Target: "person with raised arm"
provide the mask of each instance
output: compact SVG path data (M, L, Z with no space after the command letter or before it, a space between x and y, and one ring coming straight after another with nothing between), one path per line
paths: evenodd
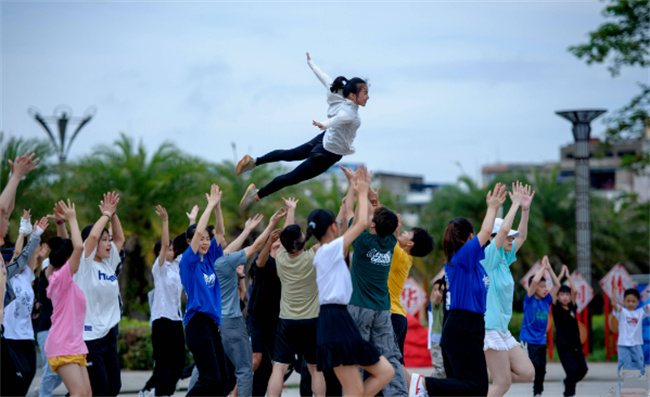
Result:
M262 220L263 216L259 214L246 222L244 230L239 237L232 241L224 251L224 255L218 258L214 263L214 269L220 285L222 310L222 323L219 328L226 355L234 366L237 388L237 395L243 397L252 397L253 371L252 358L253 354L248 332L240 305L238 289L239 280L243 278L243 269L247 261L260 250L277 223L284 217L285 213L283 208L274 213L264 231L250 246L240 249L247 236L253 231Z
M514 280L510 270L510 265L516 261L516 254L526 240L530 206L534 193L529 185L525 185L517 181L512 184L512 192L508 192L511 202L510 208L504 219L496 218L489 244L485 250L485 257L481 262L490 280L486 303L484 351L489 372L493 381L489 389L488 396L492 397L503 396L509 389L512 382L529 382L534 376L534 368L532 362L508 329L508 325L512 316L512 311L514 295ZM513 230L512 226L515 216L521 206L522 214L518 230Z
M547 256L543 256L542 265L536 274L529 278L527 292L524 298L524 317L522 323L520 334L520 340L525 347L535 370L533 389L534 396L541 397L543 390L543 386L546 370L546 334L548 323L549 312L551 305L555 303L560 285L559 281L552 268ZM551 291L548 291L544 274L547 270L551 276L553 285Z
M215 238L211 238L209 233L206 229L212 210L220 203L222 192L217 185L213 184L208 195L206 193L207 205L197 224L191 225L186 232L186 236L189 246L183 254L179 265L182 284L187 295L186 312L183 321L185 328L186 343L194 358L199 375L196 383L188 392L187 396L206 395L204 396L229 395L227 362L218 327L222 322L222 312L220 287L214 268L214 263L223 253L222 247Z
M44 346L44 352L51 370L60 375L63 382L71 397L92 395L92 390L88 370L87 354L88 350L83 337L84 323L86 316L86 300L83 292L73 278L80 268L84 247L76 216L75 205L68 199L67 204L63 201L59 201L56 205L54 213L67 222L70 228L70 239L55 237L48 241L51 251L49 257L50 264L47 269L48 277L47 296L52 301L53 309L51 318L52 324Z
M497 212L506 199L505 186L498 182L492 191L488 192L486 197L487 211L479 232L475 233L472 223L468 219L461 217L450 220L445 231L442 242L446 258L445 276L448 287L446 302L449 312L442 331L441 342L447 378L441 379L412 374L409 392L409 396L446 395L464 395L471 396L488 395L488 377L486 361L483 351L485 332L485 316L487 296L490 280L481 262L485 255L484 250L493 230Z
M560 281L565 276L569 282L570 286L565 285L561 285L557 293L557 298L552 310L553 318L556 330L557 351L566 374L564 381L565 387L564 396L574 396L576 392L576 383L583 379L588 371L588 368L582 347L579 327L576 316L578 309L576 303L577 295L578 291L570 274L567 266L563 265L562 271L558 278Z
M7 233L9 225L9 219L14 208L15 204L15 199L17 188L21 180L30 172L38 167L37 165L41 158L34 158L35 154L28 151L23 156L19 156L13 160L8 160L11 175L7 184L0 194L0 247L4 246L4 238ZM10 276L7 280L11 280Z
M265 197L284 188L313 178L323 173L338 161L345 155L352 155L355 151L353 144L357 131L361 124L358 112L359 106L365 107L369 98L367 82L361 78L355 77L349 80L344 77L340 76L333 80L315 65L307 52L307 61L312 70L327 90L327 101L328 105L327 120L320 122L315 121L311 123L323 132L308 142L290 150L275 150L261 157L256 158L246 155L238 162L235 174L239 175L263 164L281 161L304 161L293 170L277 177L271 182L260 189L256 188L254 184L249 185L240 203L240 207L244 209Z
M177 383L183 371L185 360L185 342L182 319L181 298L183 287L181 281L179 264L181 259L181 254L177 256L169 234L169 219L166 209L160 205L156 205L155 211L162 221L162 234L160 242L155 248L156 260L152 267L152 275L155 286L151 310L152 343L154 359L153 385L155 396L168 396L174 394Z
M89 351L87 357L89 374L93 395L117 395L121 388L121 373L117 348L117 339L119 322L121 315L119 300L119 286L115 272L121 260L119 254L125 242L124 234L116 212L120 196L115 192L105 193L99 207L102 214L95 223L84 228L82 234L84 249L79 270L74 274L73 278L83 292L86 299L86 313L83 336ZM112 225L113 239L111 242L109 231L106 227L109 221Z
M18 367L22 369L25 386L24 390L15 390L18 395L25 395L36 373L36 355L33 324L31 316L34 304L35 293L31 283L35 280L34 273L36 262L33 258L35 252L41 241L40 237L49 224L46 216L34 225L29 241L22 250L7 267L8 288L6 302L10 302L4 308L5 314L2 325L3 331L3 337L6 341L9 348L20 362Z
M382 356L374 345L364 339L356 323L348 311L348 306L353 292L352 279L345 260L350 245L369 225L368 213L369 209L368 191L371 178L364 166L360 166L351 179L350 189L354 190L358 199L358 203L353 222L343 234L340 233L342 221L337 219L331 211L324 209L318 209L311 212L308 218L308 227L305 241L313 234L321 245L313 259L316 272L320 310L317 323L317 348L316 357L318 371L324 371L331 368L340 382L345 396L374 396L388 384L395 374L395 370L386 357ZM364 382L358 367L367 371L370 375Z

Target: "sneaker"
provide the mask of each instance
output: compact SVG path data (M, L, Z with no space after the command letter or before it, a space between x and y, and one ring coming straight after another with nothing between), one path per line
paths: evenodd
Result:
M236 169L236 175L240 175L241 174L249 171L256 167L255 160L255 159L248 155L245 155L238 163Z
M409 390L409 394L408 392L409 397L429 397L425 387L425 380L424 376L416 373L411 373L411 380Z
M248 187L245 193L240 202L240 207L241 209L245 209L258 201L255 198L256 195L258 191L259 190L255 188L255 185L251 183Z

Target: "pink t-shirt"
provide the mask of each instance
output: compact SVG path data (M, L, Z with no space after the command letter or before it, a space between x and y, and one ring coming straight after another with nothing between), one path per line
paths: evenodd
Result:
M88 350L83 338L84 322L86 314L86 302L84 294L72 277L68 261L60 269L53 272L48 279L49 285L46 290L48 298L53 302L53 313L51 317L52 324L44 348L47 358L71 355L87 354Z

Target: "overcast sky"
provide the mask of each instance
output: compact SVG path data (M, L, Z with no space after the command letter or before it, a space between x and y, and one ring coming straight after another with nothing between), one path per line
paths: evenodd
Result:
M309 51L316 64L329 75L368 78L371 82L368 105L359 111L362 122L355 141L356 153L343 161L365 162L371 170L424 175L426 182L454 182L462 172L478 178L482 165L500 162L542 162L559 160L559 146L572 142L571 125L553 113L558 109L598 107L613 110L624 106L638 91L636 81L648 81L647 70L627 69L614 80L603 65L588 66L569 53L566 47L587 41L587 33L605 21L600 13L605 3L598 1L576 2L272 2L1 2L2 43L1 98L1 130L10 135L45 138L42 128L26 113L31 105L49 116L58 104L70 105L78 117L92 104L98 112L73 144L71 159L88 153L95 144L113 142L122 131L144 142L150 152L167 139L186 151L216 161L233 158L231 143L236 143L238 156L248 153L256 157L276 148L289 148L306 142L319 132L310 122L326 119L325 91L306 63L305 51ZM597 137L604 127L597 119L592 130Z

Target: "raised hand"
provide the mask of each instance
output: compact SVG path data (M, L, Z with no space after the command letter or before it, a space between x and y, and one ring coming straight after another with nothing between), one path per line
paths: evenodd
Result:
M544 256L542 260L542 264L546 269L550 269L551 267L548 257L549 256Z
M486 200L487 206L493 208L497 209L502 206L505 201L506 197L505 185L501 184L502 183L497 183L494 188L494 190L487 193Z
M563 273L567 278L570 277L570 272L568 268L564 263L562 266L562 271Z
M102 213L110 217L116 212L116 209L119 202L119 194L114 191L112 192L108 192L103 195L103 199L100 203L100 209Z
M528 210L530 207L532 200L534 196L535 192L531 187L530 185L525 185L523 188L523 196L521 202L521 206L522 210Z
M43 231L45 231L49 224L48 222L48 218L47 216L43 216L39 221L34 224L34 231L35 231L39 228Z
M520 204L523 198L524 193L523 190L523 185L518 181L512 183L512 192L508 192L510 199L513 204Z
M370 187L368 191L368 198L369 200L372 204L374 206L378 205L379 201L378 199L379 197L379 193L381 189L381 185L380 187L378 187L376 191L374 190Z
M284 208L281 208L275 212L270 219L269 224L275 225L276 224L284 217L285 217L286 213Z
M30 220L31 218L31 209L27 209L29 210L23 210L23 215L21 219Z
M347 179L349 184L352 185L352 181L354 177L354 171L353 171L349 168L347 168L341 165L339 165L340 168L343 172Z
M156 214L161 218L163 222L168 221L168 215L165 208L160 205L157 205L156 208Z
M307 59L308 61L311 60L309 52L306 52Z
M276 242L280 238L280 234L282 229L276 229L272 231L269 237L267 244L271 244L271 245Z
M67 204L62 200L57 203L56 204L54 211L55 214L58 214L58 217L63 219L70 223L71 220L76 219L76 215L75 204L71 203L70 199L67 199Z
M250 231L255 229L263 219L265 217L261 214L256 214L253 218L249 218L245 223L245 229L249 230Z
M37 165L41 158L34 159L35 153L30 153L32 152L28 151L22 156L16 157L14 161L8 160L9 165L10 163L11 172L18 177L22 178L31 171L39 167Z
M364 165L360 165L354 174L353 185L354 188L357 193L358 194L364 191L368 191L370 185L371 177L371 173L369 174L366 167Z
M211 187L210 194L206 193L206 197L209 206L214 207L219 203L223 193L219 188L219 186L215 184L212 184Z
M199 207L198 205L194 205L189 213L187 212L186 211L186 216L187 216L191 223L196 223L196 219L199 211Z
M293 197L291 197L287 199L283 197L282 198L287 208L287 210L295 210L299 201L299 200Z

